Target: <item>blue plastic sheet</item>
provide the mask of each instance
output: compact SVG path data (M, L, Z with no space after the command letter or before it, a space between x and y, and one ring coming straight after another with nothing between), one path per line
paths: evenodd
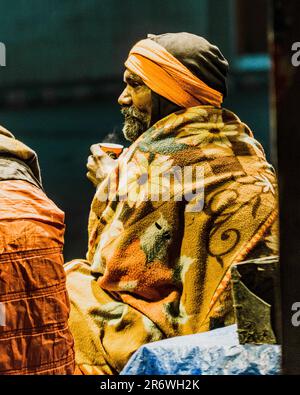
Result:
M121 375L163 375L172 374L185 375L189 374L204 375L269 375L280 374L280 365L281 353L280 346L276 345L240 345L238 341L236 324L226 327L199 334L177 337L147 344L138 349L133 355L121 373Z

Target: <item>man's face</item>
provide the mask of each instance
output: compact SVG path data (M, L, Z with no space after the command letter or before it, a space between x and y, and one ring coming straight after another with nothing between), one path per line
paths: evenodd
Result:
M121 111L125 118L123 129L123 132L126 139L132 142L136 140L142 133L150 127L152 99L151 98L151 89L146 86L140 77L126 69L124 75L124 81L126 84L125 88L118 99L118 103L122 106Z

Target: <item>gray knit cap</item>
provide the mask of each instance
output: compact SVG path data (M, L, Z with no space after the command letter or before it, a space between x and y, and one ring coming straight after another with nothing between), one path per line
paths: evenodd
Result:
M211 44L204 38L191 33L182 32L178 33L167 33L159 35L148 34L148 38L154 41L163 47L172 55L176 58L192 72L197 77L207 84L207 85L223 94L225 98L227 94L227 83L228 63L217 46Z

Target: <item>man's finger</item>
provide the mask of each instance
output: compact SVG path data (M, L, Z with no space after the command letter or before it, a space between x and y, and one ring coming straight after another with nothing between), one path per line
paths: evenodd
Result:
M90 182L91 181L93 184L93 185L97 185L97 181L94 176L93 173L89 172L88 173L87 171L86 176Z
M91 153L95 156L101 156L108 155L100 148L99 144L93 144L90 148Z
M94 169L96 165L94 157L91 154L88 158L86 166L89 170L93 170L93 167Z

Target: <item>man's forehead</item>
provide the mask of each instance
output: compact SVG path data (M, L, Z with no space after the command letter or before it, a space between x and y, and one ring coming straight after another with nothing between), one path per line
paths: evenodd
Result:
M127 79L133 80L142 84L143 84L143 80L136 74L127 69L126 69L123 76L124 80L125 83Z

